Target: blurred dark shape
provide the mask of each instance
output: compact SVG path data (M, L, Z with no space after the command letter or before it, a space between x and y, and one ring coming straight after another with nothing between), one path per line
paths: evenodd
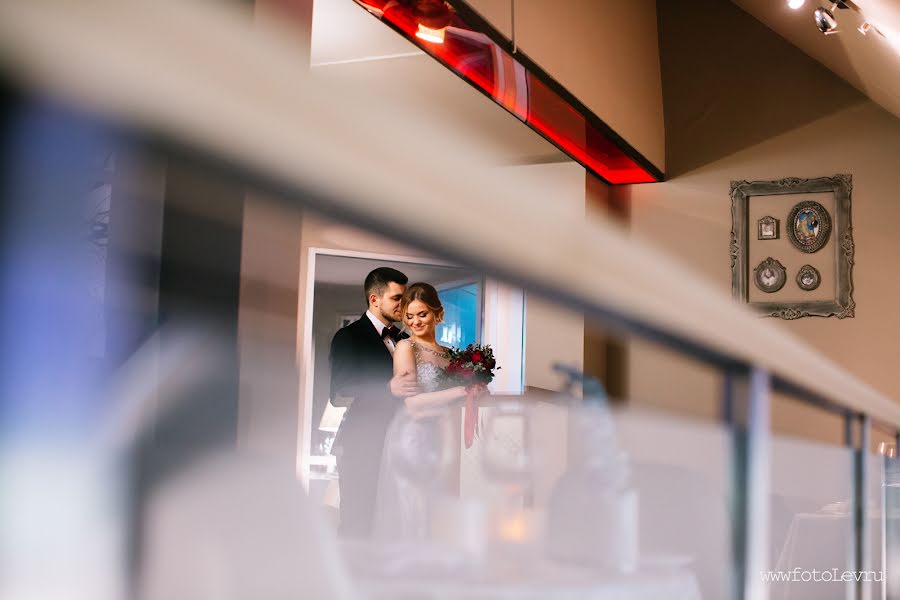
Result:
M169 158L165 164L165 190L162 205L162 234L159 254L158 323L167 325L159 331L159 353L165 353L184 331L205 331L209 341L205 346L214 350L214 367L205 377L173 392L177 397L167 399L166 408L155 417L153 425L143 431L133 450L131 470L133 507L132 567L139 565L144 537L143 521L147 496L183 468L213 452L227 451L236 447L239 390L238 319L240 288L241 227L245 189L238 183L188 161ZM167 394L166 381L160 381L160 394Z

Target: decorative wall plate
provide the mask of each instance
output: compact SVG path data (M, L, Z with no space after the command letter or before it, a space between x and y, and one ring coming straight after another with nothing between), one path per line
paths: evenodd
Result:
M795 247L803 252L812 253L822 248L828 241L831 231L831 218L827 211L820 203L813 201L803 201L795 205L790 213L788 221L788 237Z
M768 293L772 293L778 291L784 286L786 279L786 272L784 266L777 260L769 256L754 269L754 281L757 287L762 291Z
M770 216L765 216L758 220L758 240L764 240L779 239L779 220Z
M808 291L815 290L819 286L821 278L818 270L810 265L807 264L801 267L798 272L796 278L796 282L801 289Z

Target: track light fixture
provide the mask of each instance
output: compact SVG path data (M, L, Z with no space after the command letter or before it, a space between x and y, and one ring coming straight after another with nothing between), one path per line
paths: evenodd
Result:
M853 0L838 0L832 2L830 8L820 7L814 11L814 18L817 28L825 35L833 34L838 32L836 19L833 11L836 9L851 9L859 15L863 22L857 29L863 36L873 32L883 36L883 32L879 30L877 26L867 19L858 6ZM793 7L798 0L789 0L789 6Z
M444 0L398 0L397 4L406 5L417 24L417 31L415 35L421 39L434 43L444 43L445 28L450 24L452 16L451 9ZM393 3L388 2L388 6Z
M828 35L835 33L837 33L837 22L832 11L843 3L834 2L829 10L821 6L814 11L814 19L817 27L823 34Z
M443 45L445 37L445 28L431 28L420 23L417 25L417 29L415 36L426 41Z

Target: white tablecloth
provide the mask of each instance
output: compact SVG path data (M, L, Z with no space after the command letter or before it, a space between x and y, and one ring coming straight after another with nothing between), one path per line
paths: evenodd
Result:
M801 513L794 516L787 534L784 546L776 561L775 572L790 573L792 578L805 577L807 580L775 581L770 585L771 597L775 600L843 600L846 596L846 589L856 584L823 580L853 569L850 557L852 530L850 516L846 514L816 513ZM869 541L869 562L865 569L881 573L882 565L880 515L870 517L867 521ZM874 597L880 597L880 583L870 582L866 585L877 591ZM822 575L822 571L832 571L827 575Z
M402 600L406 598L421 600L486 600L490 599L515 600L541 599L594 600L700 600L701 596L696 578L690 570L682 565L644 564L637 573L625 575L560 564L525 552L518 554L492 552L490 557L477 564L466 563L465 558L450 551L428 546L386 546L375 544L350 543L343 546L357 588L371 600Z

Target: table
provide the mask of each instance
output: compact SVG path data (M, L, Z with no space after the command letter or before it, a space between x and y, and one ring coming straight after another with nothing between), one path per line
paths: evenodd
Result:
M553 599L579 600L700 600L701 596L696 578L690 570L683 566L656 564L643 564L637 573L626 575L561 564L542 557L532 549L492 549L484 560L475 565L463 555L449 548L423 544L381 544L361 542L344 542L342 548L357 588L372 600L507 600Z

